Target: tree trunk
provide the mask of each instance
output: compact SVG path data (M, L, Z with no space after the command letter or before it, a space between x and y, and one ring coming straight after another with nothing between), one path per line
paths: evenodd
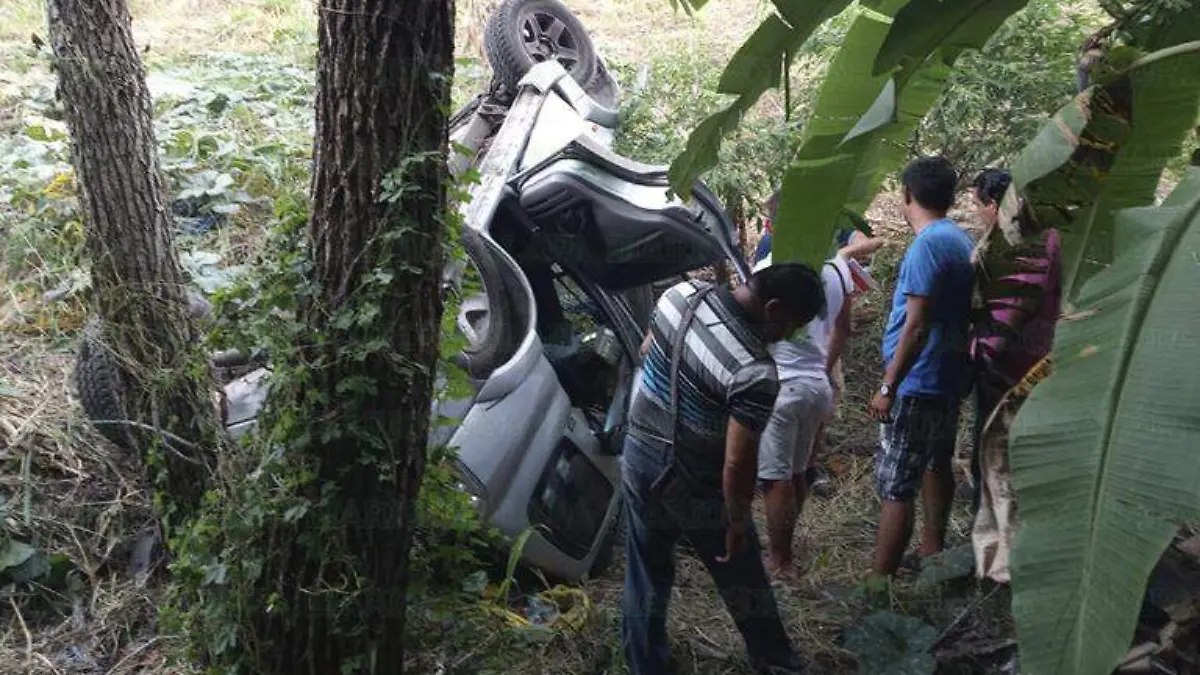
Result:
M48 4L49 33L55 56L59 90L72 140L72 157L78 181L94 295L101 323L102 342L111 352L123 408L131 442L142 449L150 471L166 466L166 483L161 485L173 503L190 511L202 495L211 463L213 442L219 438L212 379L197 373L208 372L194 366L198 357L181 267L172 242L168 197L159 167L152 125L151 102L144 71L131 34L131 20L125 0L51 0Z
M320 5L315 169L308 235L314 289L302 312L303 323L312 330L313 347L294 356L311 378L293 391L293 407L311 422L293 446L316 471L310 497L321 502L321 514L297 526L277 525L270 538L279 552L261 578L258 597L284 597L286 612L258 612L254 637L246 642L260 646L251 670L282 675L336 673L355 663L361 672L396 674L402 671L405 597L415 500L423 471L440 334L441 293L448 180L446 119L453 68L453 3L448 0L330 0Z

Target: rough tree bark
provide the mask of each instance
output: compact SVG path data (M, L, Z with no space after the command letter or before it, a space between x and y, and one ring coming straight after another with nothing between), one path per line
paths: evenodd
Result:
M93 293L101 323L102 343L111 351L126 420L140 422L139 426L125 425L132 443L141 449L149 470L168 469L165 487L171 503L189 509L197 503L205 485L218 427L211 380L194 367L198 357L181 266L172 243L168 196L158 161L144 70L131 34L131 19L125 0L48 0L49 33L58 75L58 92L72 140L72 152L90 260ZM147 428L168 433L148 433Z
M250 643L261 645L252 668L265 674L334 673L356 662L361 672L396 674L402 671L405 598L415 499L423 470L440 336L441 282L448 182L446 117L453 66L453 4L451 0L327 0L319 4L319 48L317 77L315 163L308 237L315 291L302 315L317 344L295 356L311 378L297 393L296 408L315 423L296 447L315 468L323 514L296 527L277 526L271 538L281 553L261 577L260 597L284 597L286 612L260 612Z

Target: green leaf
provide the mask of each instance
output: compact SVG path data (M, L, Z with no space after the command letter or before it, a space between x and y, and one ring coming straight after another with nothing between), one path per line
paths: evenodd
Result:
M842 212L846 195L854 179L858 157L854 154L841 154L826 158L796 161L787 171L783 183L772 245L772 259L774 263L793 261L804 262L818 270L826 257L833 231Z
M1200 347L1200 305L1194 301L1200 279L1200 180L1194 175L1178 187L1166 206L1128 209L1117 214L1116 229L1138 232L1107 268L1083 284L1076 312L1059 323L1052 356L1056 372L1037 386L1022 407L1011 430L1010 455L1022 522L1012 557L1013 600L1023 671L1040 675L1108 675L1125 654L1132 639L1149 574L1182 522L1200 519L1200 455L1195 448L1200 425L1200 383L1189 366Z
M820 24L841 12L850 4L849 0L773 0L773 4L778 11L792 28L793 34L792 44L793 49L799 47L812 33Z
M860 675L931 675L937 665L930 651L937 637L937 631L931 626L917 618L905 616L886 611L880 611L869 615L846 631L844 646L858 657Z
M44 577L50 570L50 561L48 556L43 552L27 544L10 539L0 545L0 583L13 583L18 584Z
M1027 5L1029 0L912 0L897 13L887 38L876 55L872 72L878 74L890 72L898 66L921 63L938 48L942 48L949 63L953 63L959 53L965 49L982 47L1007 18Z
M910 155L908 143L918 125L935 104L945 89L952 69L940 58L940 52L935 52L919 70L904 84L898 88L899 95L894 123L877 128L869 136L860 161L860 168L845 204L849 210L864 214L874 198L884 178L889 174L901 168Z
M887 36L890 23L889 16L860 6L853 10L854 18L836 55L830 65L813 104L813 113L805 128L806 140L820 136L831 135L840 138L850 131L877 98L888 76L874 76L871 71L871 60Z
M462 583L462 590L468 597L477 598L481 596L488 583L488 577L485 571L478 570L465 577Z
M897 108L896 83L894 78L888 78L877 99L842 140L843 143L892 123L896 120Z
M859 85L826 83L836 94L831 93L827 110L850 109L843 101L857 101L860 118L829 114L824 118L827 134L810 136L799 152L798 172L786 174L773 246L780 252L772 260L798 260L818 265L827 257L840 213L864 214L885 176L900 167L908 156L907 142L920 120L934 104L944 88L950 70L936 52L905 86L899 87L892 78L870 78L865 66L886 33L886 21L870 13L859 15L847 40L843 48L828 77L844 78ZM883 89L868 89L873 80ZM820 107L823 96L818 103L817 114L827 111ZM852 44L860 59L852 59Z
M717 89L719 93L759 96L768 89L779 85L782 76L784 56L791 42L792 34L791 28L777 15L772 14L760 24L735 53L723 71Z
M924 559L917 582L917 586L933 586L958 579L971 576L975 569L974 549L972 544L968 543L958 547L940 552Z
M784 56L802 45L820 23L840 12L849 4L849 0L776 0L776 5L786 24L776 15L769 16L739 49L724 70L717 91L740 95L730 106L704 119L689 136L684 150L672 161L669 173L671 192L689 196L693 184L700 176L717 165L722 139L737 128L745 112L755 105L764 92L779 85L783 75ZM688 0L682 0L687 10Z
M722 139L740 124L741 118L753 102L747 96L742 96L728 107L706 118L689 136L685 149L672 163L668 172L668 176L671 192L680 195L690 195L693 184L699 176L716 166Z
M4 546L0 547L0 571L17 567L23 564L33 556L37 551L37 549L27 544L14 540L9 539L5 542Z
M1062 108L1020 155L1013 165L1013 187L1002 205L1002 226L1013 228L1019 220L1039 229L1058 228L1063 242L1063 286L1066 299L1072 302L1084 282L1110 263L1114 255L1113 218L1117 210L1151 204L1164 167L1181 154L1183 140L1191 133L1200 109L1200 52L1154 61L1100 87L1093 87ZM1018 194L1022 195L1029 211L1019 212ZM1135 119L1154 120L1149 124L1133 125Z

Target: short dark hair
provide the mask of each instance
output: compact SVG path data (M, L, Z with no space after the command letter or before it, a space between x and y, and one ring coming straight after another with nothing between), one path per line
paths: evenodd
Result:
M979 199L985 204L998 203L1003 197L1012 181L1012 175L1007 171L995 168L986 168L977 175L972 185L978 192Z
M957 182L957 175L952 165L946 158L939 156L924 156L913 160L903 170L901 183L906 194L906 201L910 198L914 200L921 206L934 212L945 213L952 207L955 201Z
M820 276L809 265L799 262L776 263L765 267L753 275L748 284L763 303L777 298L786 310L793 313L805 323L815 317L824 313L826 301L823 282Z

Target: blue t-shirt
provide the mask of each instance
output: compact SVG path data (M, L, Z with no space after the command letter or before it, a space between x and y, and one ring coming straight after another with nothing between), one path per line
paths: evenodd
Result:
M885 364L891 364L907 316L906 305L908 295L930 297L932 302L927 342L917 360L897 390L898 395L958 398L964 396L969 385L968 335L974 274L971 258L974 243L970 236L947 217L930 224L915 238L903 258L882 347Z

